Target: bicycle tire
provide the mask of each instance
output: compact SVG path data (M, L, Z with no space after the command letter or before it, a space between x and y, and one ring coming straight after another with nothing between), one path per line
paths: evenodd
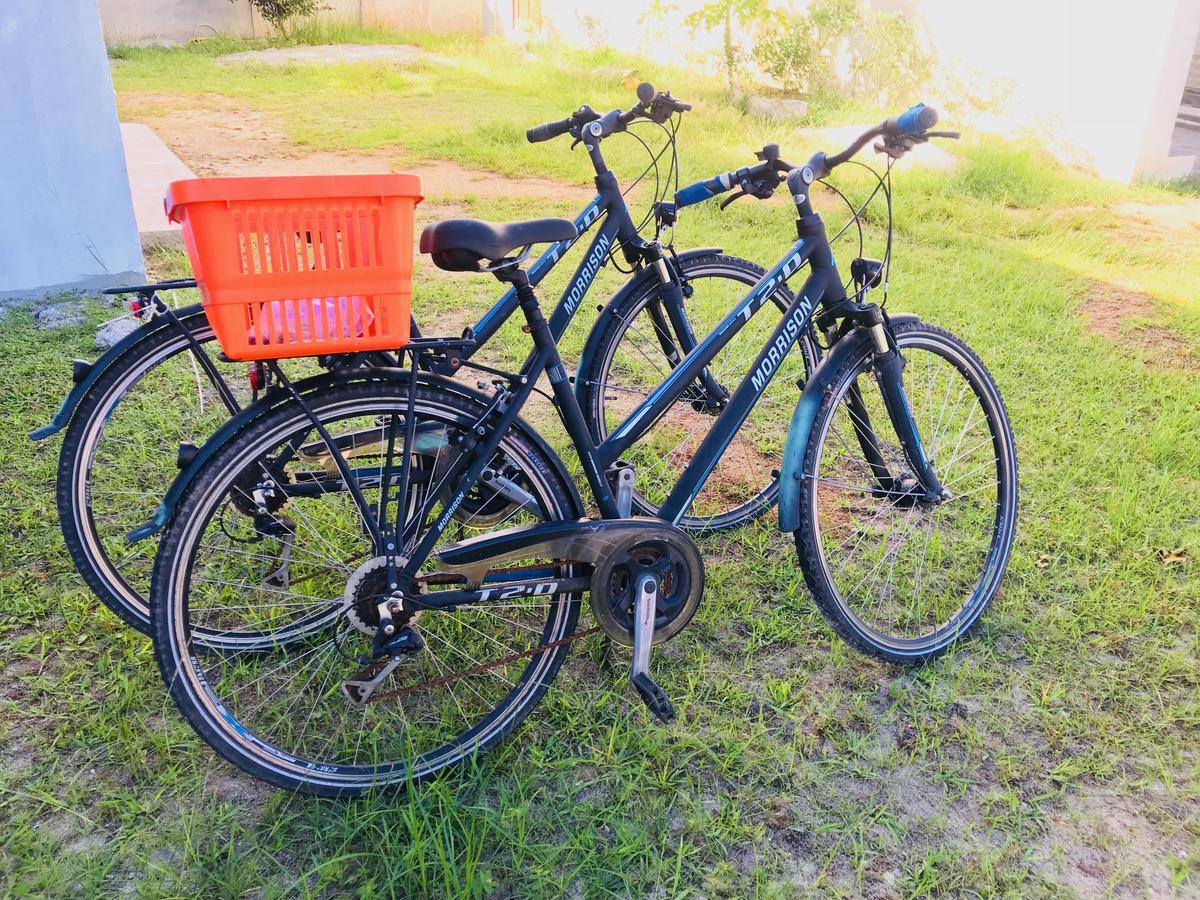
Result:
M982 362L966 343L942 328L918 322L894 325L893 336L905 359L906 388L922 440L952 499L924 510L899 491L872 491L866 461L850 461L854 451L853 420L842 398L859 379L872 386L870 347L845 363L833 377L817 411L803 461L796 546L805 581L825 619L840 636L858 650L891 663L920 664L936 658L972 633L999 590L1013 547L1018 501L1017 461L1011 426L996 384ZM937 556L949 542L941 523L971 518L957 501L991 494L990 466L995 465L995 513L989 517L986 503L977 516L990 535L978 577L954 578L949 562L936 567ZM936 579L948 595L959 596L959 585L973 584L965 601L929 604L927 633L914 637L888 632L852 603L867 578L874 578L863 598L880 614L894 605L899 619L920 623L923 593ZM945 364L948 377L956 373L964 380L952 409L948 398L936 405L932 386L923 397L916 383L921 379L922 359L927 383L933 366ZM976 407L971 410L949 455L939 459L968 388L982 410L988 433L966 437ZM906 465L879 401L869 422L885 447L883 428L891 439L890 464L894 467ZM925 536L912 581L902 569L899 580L895 573L909 539ZM873 532L882 538L884 548L877 561L870 555L860 568L851 568L851 557ZM966 534L947 557L971 558L977 551ZM825 544L833 545L843 534L841 559L833 560ZM832 451L833 437L841 442L846 452ZM835 427L844 412L845 437ZM899 588L910 584L915 602ZM966 475L952 467L977 466ZM878 585L884 566L888 567L887 582ZM900 598L903 608L891 602L890 594ZM858 572L873 563L864 579ZM845 461L834 465L835 454ZM937 541L931 541L936 523Z

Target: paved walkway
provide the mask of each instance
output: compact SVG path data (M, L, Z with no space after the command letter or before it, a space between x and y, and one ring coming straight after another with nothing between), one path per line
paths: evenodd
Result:
M1187 127L1177 123L1173 133L1170 153L1170 157L1192 156L1194 159L1192 169L1192 174L1200 174L1200 127Z
M192 173L147 125L135 123L122 123L120 127L136 222L143 244L179 241L180 226L166 219L163 201L167 186L172 181L195 177Z

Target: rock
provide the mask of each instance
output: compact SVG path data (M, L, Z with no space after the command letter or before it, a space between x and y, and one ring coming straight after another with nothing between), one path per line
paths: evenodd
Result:
M38 310L34 315L35 321L38 327L44 329L53 329L81 325L86 321L85 309L86 301L76 300L52 304Z
M130 317L123 317L108 321L99 328L95 337L95 346L102 350L106 350L140 327L140 322Z
M746 109L751 115L778 120L803 118L808 114L809 104L805 101L796 99L778 98L771 98L758 95L746 95Z

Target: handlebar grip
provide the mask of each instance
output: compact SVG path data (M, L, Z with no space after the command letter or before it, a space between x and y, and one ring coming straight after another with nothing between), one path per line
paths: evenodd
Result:
M679 209L705 201L721 193L728 191L733 185L734 181L730 173L726 173L710 179L696 182L686 186L678 191L675 196L676 205Z
M923 132L933 127L938 122L938 113L934 108L927 106L923 103L918 103L898 116L888 119L884 124L884 133L890 137L899 137Z
M542 124L527 130L526 136L529 143L544 142L568 132L572 126L572 119L568 118L559 121Z

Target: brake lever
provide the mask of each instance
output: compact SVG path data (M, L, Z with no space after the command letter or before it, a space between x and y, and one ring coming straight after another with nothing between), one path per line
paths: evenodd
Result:
M874 144L874 150L878 153L884 153L894 160L898 160L918 144L927 142L930 135L926 133L917 133L894 138L889 138Z
M932 131L925 133L926 138L941 138L957 140L961 138L961 133L957 131Z
M744 196L750 196L749 192L742 190L738 190L736 193L730 196L721 203L719 209L723 210L736 200Z

